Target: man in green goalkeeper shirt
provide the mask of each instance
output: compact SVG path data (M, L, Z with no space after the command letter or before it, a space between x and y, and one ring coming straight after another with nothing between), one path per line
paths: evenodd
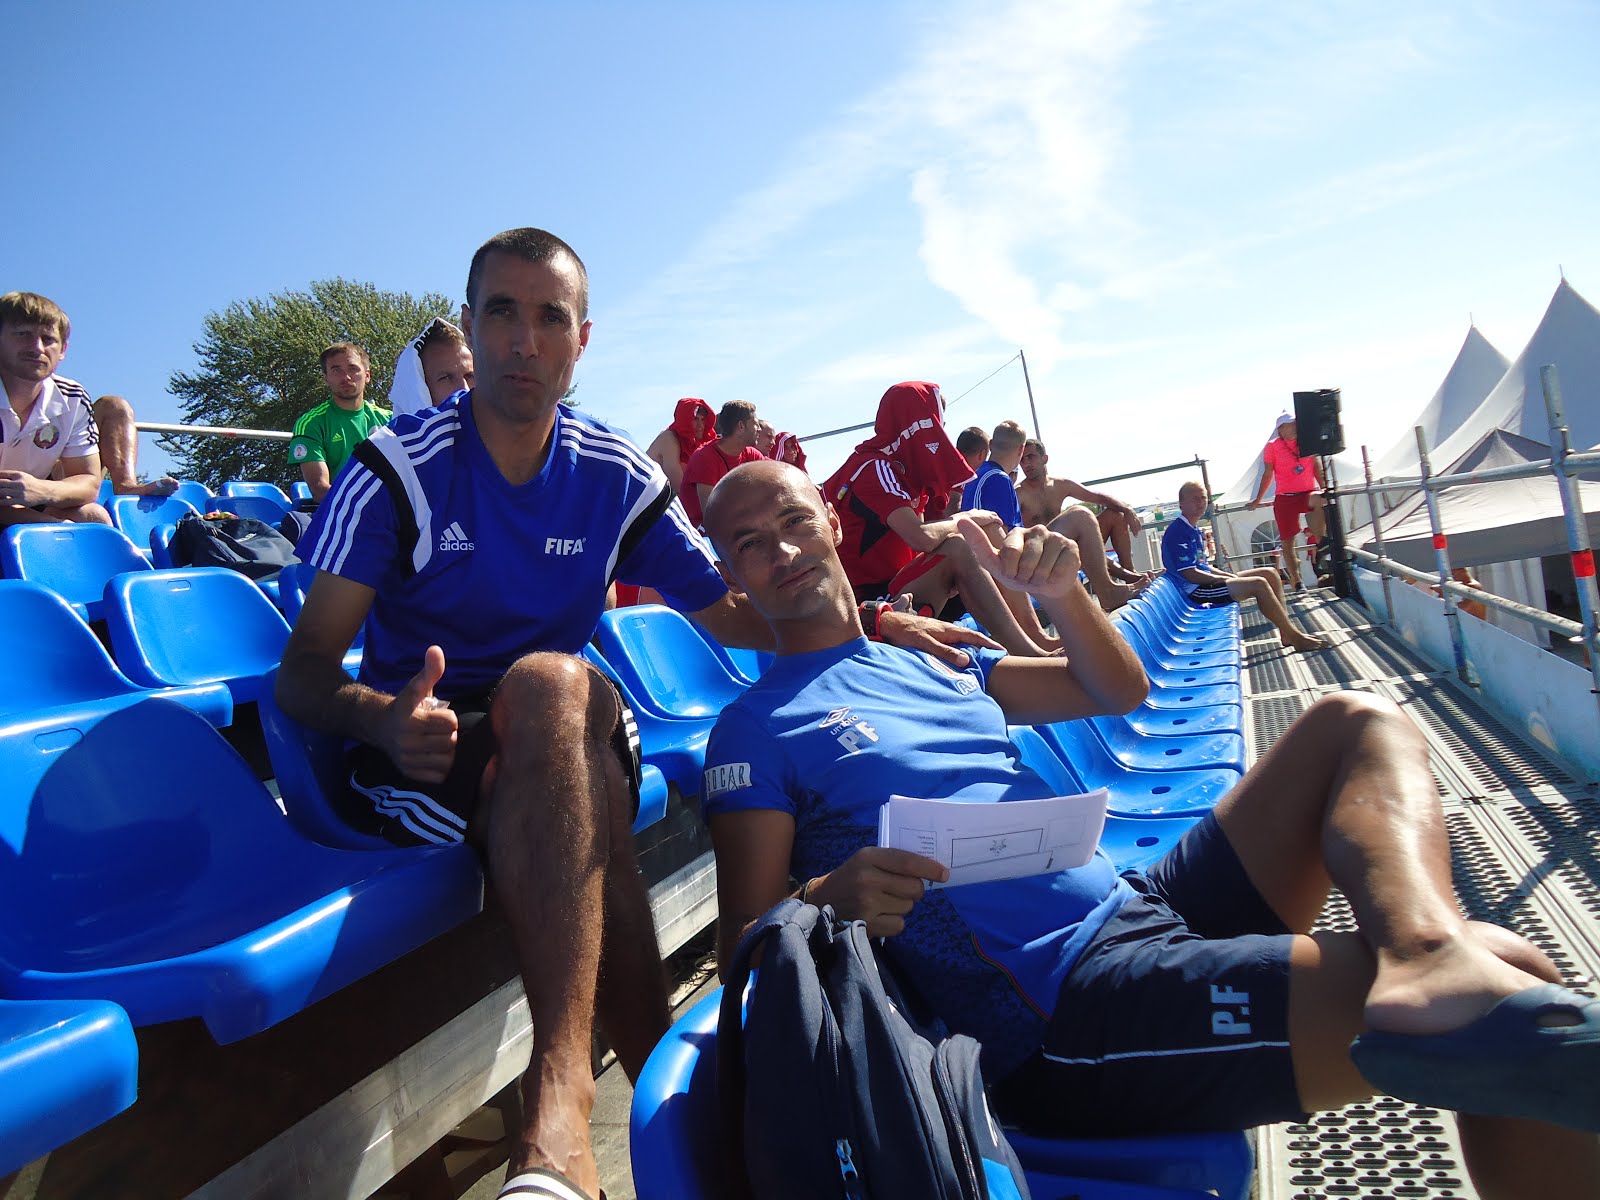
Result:
M356 343L338 342L322 351L321 364L332 398L314 407L297 419L289 447L290 461L299 467L315 501L320 503L354 449L375 429L389 422L390 412L365 400L365 392L371 376L367 351Z

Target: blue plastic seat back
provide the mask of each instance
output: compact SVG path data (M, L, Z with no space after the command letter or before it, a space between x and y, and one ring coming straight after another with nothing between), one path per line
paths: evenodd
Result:
M101 620L105 585L118 573L150 569L150 565L123 533L106 525L76 523L32 523L6 528L0 538L0 563L7 578L35 581L57 593L88 621Z
M641 705L671 719L704 720L716 717L726 705L741 695L747 685L736 679L687 618L661 605L638 605L605 612L595 632L602 654Z
M646 705L634 690L636 683L629 683L629 675L618 671L593 645L585 645L581 655L617 686L625 702L633 714L641 745L641 754L646 764L656 766L668 783L676 786L684 797L699 796L703 785L705 752L714 718L708 717L695 720L675 719L663 716Z
M279 606L286 620L292 625L298 617L317 570L312 564L297 562L288 565L281 569L277 577L279 585Z
M313 498L309 485L303 481L296 481L291 484L290 491L291 499L297 504L310 502Z
M0 1179L128 1108L136 1098L138 1054L136 1038L127 1014L116 1004L93 1000L0 1000Z
M18 970L65 972L133 965L223 942L299 906L283 899L306 880L295 878L294 833L250 767L200 718L168 700L152 699L101 715L8 722L0 730L0 775L7 779L0 806L0 993L7 989L3 978Z
M230 481L224 483L221 495L228 498L248 497L270 499L286 510L293 506L290 498L278 485L263 481Z
M1091 790L1068 762L1050 746L1034 727L1023 725L1008 726L1009 738L1018 751L1022 761L1061 795L1079 794Z
M149 546L151 532L161 525L174 525L184 516L198 511L189 502L174 495L159 497L119 496L111 504L111 514L114 525L123 532L136 547Z
M119 671L102 644L82 619L60 596L39 584L18 580L0 580L0 628L26 634L9 638L6 653L6 686L0 689L0 719L64 705L73 705L139 691L138 686Z
M241 517L254 518L276 529L291 507L287 502L263 495L224 495L211 498L207 505L207 512L229 512Z
M237 704L258 699L267 674L279 664L290 630L282 616L248 577L224 568L185 568L119 575L107 587L106 623L119 666L136 682L150 686L221 682L228 684Z
M102 479L97 492L96 503L108 509L115 494L111 478L107 477Z
M703 639L733 677L746 684L754 683L775 657L771 652L723 646L704 628L691 620L690 625Z
M1122 716L1097 716L1088 719L1087 723L1117 761L1132 768L1159 771L1213 769L1228 769L1243 775L1245 750L1242 735L1234 732L1220 732L1167 736L1146 736L1139 734Z
M177 529L176 524L162 524L151 529L149 535L150 558L152 566L158 569L169 569L177 565L172 559L171 544Z
M199 512L206 512L206 504L212 498L213 494L209 487L196 480L179 480L177 488L173 494L189 503Z

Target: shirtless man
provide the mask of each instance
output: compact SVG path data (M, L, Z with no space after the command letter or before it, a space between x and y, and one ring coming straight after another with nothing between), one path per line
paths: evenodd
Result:
M1025 443L1020 464L1024 478L1016 487L1023 525L1045 524L1079 544L1083 570L1088 575L1092 592L1109 613L1132 597L1149 577L1127 567L1131 559L1131 534L1139 532L1143 524L1131 508L1107 494L1089 489L1070 479L1047 475L1048 456L1042 442L1031 438ZM1101 507L1098 515L1081 505L1063 508L1068 498ZM1113 563L1103 550L1109 536L1118 559Z
M681 495L684 469L693 453L708 442L715 439L714 421L715 415L710 405L702 398L686 397L677 400L672 423L658 434L646 450L647 456L661 466L675 492Z

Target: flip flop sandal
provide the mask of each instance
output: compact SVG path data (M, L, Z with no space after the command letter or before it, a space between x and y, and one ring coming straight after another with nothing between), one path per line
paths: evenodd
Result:
M498 1194L498 1198L520 1198L524 1200L592 1200L587 1194L564 1176L544 1168L534 1168L507 1180Z

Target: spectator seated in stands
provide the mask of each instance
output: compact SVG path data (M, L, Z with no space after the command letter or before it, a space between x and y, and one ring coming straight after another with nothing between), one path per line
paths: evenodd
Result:
M791 432L779 432L774 439L772 458L789 464L808 474L806 463L807 457L799 437Z
M1264 467L1256 493L1248 505L1249 510L1259 509L1269 485L1274 486L1273 513L1279 534L1282 563L1296 591L1303 587L1296 549L1303 515L1305 522L1308 558L1314 563L1318 542L1325 534L1324 498L1320 491L1325 485L1321 467L1315 456L1301 454L1298 447L1296 421L1292 414L1282 413L1276 419L1274 436L1264 448L1262 458Z
M709 404L701 398L686 397L677 400L672 423L658 434L646 450L647 455L663 469L675 493L682 494L684 470L692 454L702 446L715 439L714 414Z
M66 354L71 326L66 314L50 299L30 292L10 292L0 297L0 383L4 386L7 403L0 407L0 525L50 521L110 523L109 513L96 502L102 475L97 433L88 392L76 381L54 374Z
M910 594L915 604L937 613L957 591L976 620L1011 653L1036 656L1051 652L1056 646L1039 644L1043 634L1034 617L1031 636L962 538L956 537L954 519L926 520L925 512L971 478L971 469L952 443L942 421L943 402L936 384L906 381L890 387L879 402L873 435L858 445L842 466L821 486L823 494L838 512L844 539L840 553L852 586L861 600ZM1000 520L991 513L973 513L973 519L1001 534Z
M982 1042L984 1070L999 1114L1038 1134L1091 1136L1252 1127L1355 1101L1380 1087L1425 1104L1492 1114L1461 1121L1469 1162L1482 1187L1514 1178L1523 1195L1591 1193L1600 1183L1596 1140L1574 1129L1600 1129L1600 1003L1551 984L1557 968L1533 945L1504 929L1463 921L1451 892L1449 847L1422 733L1388 700L1352 691L1317 702L1183 840L1145 873L1118 874L1101 853L1078 869L928 892L924 881L948 878L941 862L876 844L879 805L892 794L983 803L1052 795L1011 747L1007 725L1131 710L1147 687L1138 661L1079 583L1076 547L1043 526L1012 530L999 551L964 517L961 534L998 580L1037 596L1067 640L1067 656L1029 661L977 649L965 670L865 640L839 553L841 522L806 479L779 463L737 469L717 487L705 515L721 571L770 622L779 657L723 714L711 736L703 804L717 856L720 961L727 962L743 929L785 896L796 894L865 925L913 988L952 1028ZM1309 934L1332 885L1349 898L1361 932Z
M681 497L684 509L695 526L700 526L703 503L714 485L735 466L765 457L756 447L759 429L755 406L749 401L726 402L715 418L715 438L698 448L690 457L684 468Z
M1087 488L1068 478L1048 476L1048 455L1042 441L1028 438L1019 463L1024 477L1016 486L1023 524L1044 524L1077 542L1091 590L1106 611L1113 611L1139 592L1148 577L1131 568L1131 535L1139 532L1143 524L1132 508L1108 494ZM1114 561L1104 552L1107 538L1117 554ZM1083 503L1063 509L1068 497Z
M1254 598L1263 614L1278 630L1282 644L1300 651L1314 651L1326 648L1329 643L1298 628L1289 617L1281 580L1275 568L1254 568L1235 575L1210 566L1199 524L1209 502L1202 484L1190 480L1179 488L1179 513L1165 531L1162 541L1162 566L1191 602L1197 606L1239 603Z
M390 411L395 416L412 413L424 414L471 387L474 379L472 355L461 329L441 317L436 317L414 338L408 343L398 358L388 398Z
M316 504L322 502L333 482L358 445L391 418L389 411L367 401L364 394L370 381L370 360L364 347L348 341L330 344L319 357L332 398L310 409L296 421L288 453L290 462L298 466Z
M598 1179L587 1126L595 1094L590 1060L592 1024L597 1017L631 1078L668 1025L667 999L647 893L635 859L630 827L638 800L639 744L614 684L579 656L595 632L611 578L651 584L726 645L770 649L772 634L745 598L730 593L660 470L619 431L562 403L589 338L586 270L568 245L541 229L516 229L497 235L476 252L468 276L462 322L483 380L454 406L425 417L402 416L358 447L302 542L302 559L318 569L285 651L275 698L290 718L354 741L347 768L351 791L329 798L353 825L403 844L467 841L479 850L514 935L533 1021L532 1061L521 1086L526 1124L514 1137L511 1174L554 1168L594 1195ZM935 636L971 643L970 633L898 613L883 619L890 635L933 646ZM367 634L358 681L343 672L342 658L363 626Z

